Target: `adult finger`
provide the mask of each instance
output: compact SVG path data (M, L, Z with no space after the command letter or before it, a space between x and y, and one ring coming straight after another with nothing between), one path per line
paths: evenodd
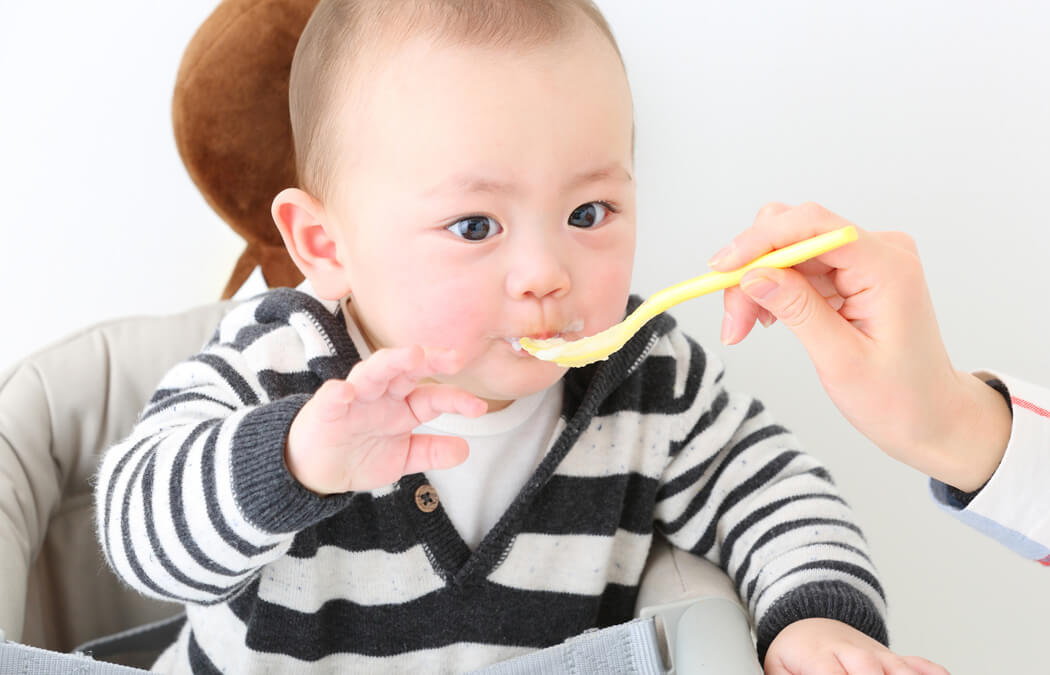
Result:
M814 236L842 227L851 223L815 203L810 202L793 208L784 208L779 204L768 205L759 211L754 223L711 259L708 264L716 270L727 271L739 267L766 253Z
M477 417L485 413L488 404L476 396L454 385L431 383L417 386L405 399L419 423L425 423L444 413L458 414L468 417Z
M766 316L772 316L768 311L748 297L738 285L726 289L723 294L724 312L721 333L721 340L723 344L730 345L738 343L748 335L756 322L764 312Z
M469 455L468 442L461 438L450 436L420 434L411 436L408 450L403 471L404 475L435 469L446 469L461 464Z
M827 303L825 298L797 271L789 269L760 268L751 271L742 279L741 288L751 299L769 311L793 332L806 349L818 369L836 369L855 362L856 355L862 347L861 339L867 339Z

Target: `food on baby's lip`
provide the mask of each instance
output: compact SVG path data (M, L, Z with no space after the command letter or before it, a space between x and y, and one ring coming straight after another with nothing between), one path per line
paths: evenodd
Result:
M551 348L568 342L562 336L568 333L578 332L583 330L584 326L584 320L577 318L566 325L561 331L551 338L542 339L525 337L515 338L505 338L517 352L527 348L522 345L523 339L528 344L533 345L527 350L531 354L536 355L533 349L537 346Z
M529 346L527 352L538 358L545 360L549 360L544 357L544 349L553 349L565 344L567 341L563 338L557 337L547 339L537 340L526 338L522 338L515 341L517 350L525 349L520 342L524 339Z
M522 340L528 341L534 345L541 344L545 346L552 347L567 343L565 339L560 337L555 337L542 340L536 340L524 337L522 338L506 338L515 351L521 351L525 348L522 345Z

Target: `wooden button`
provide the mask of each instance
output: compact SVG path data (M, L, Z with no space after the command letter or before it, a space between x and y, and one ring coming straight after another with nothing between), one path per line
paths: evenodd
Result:
M437 491L430 484L425 484L416 489L415 496L415 501L418 508L425 513L430 513L437 509L439 502Z

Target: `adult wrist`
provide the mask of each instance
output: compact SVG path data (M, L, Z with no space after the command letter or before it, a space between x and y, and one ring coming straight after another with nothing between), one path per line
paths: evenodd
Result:
M952 392L945 392L947 405L942 423L946 426L946 433L936 441L936 447L928 452L932 459L927 473L934 478L965 493L977 491L992 477L1003 458L1010 435L1012 419L1011 410L1001 393L971 373L959 371L955 374L958 385Z

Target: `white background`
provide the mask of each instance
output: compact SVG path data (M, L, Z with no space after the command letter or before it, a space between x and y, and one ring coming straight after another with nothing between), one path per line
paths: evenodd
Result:
M763 202L816 200L870 229L902 229L917 238L950 354L959 368L991 367L1050 384L1047 254L1050 244L1050 4L1038 2L927 1L665 2L599 0L620 40L635 94L638 127L639 239L635 289L643 295L705 271L704 260L750 222ZM240 241L208 208L181 166L170 131L170 95L182 50L216 0L5 3L6 35L0 43L0 258L0 367L88 323L130 314L171 312L216 299L241 248ZM801 348L782 326L760 331L740 346L724 349L719 342L721 300L709 297L681 306L674 312L686 329L728 361L730 385L758 396L828 464L867 532L888 593L894 647L939 661L956 674L1050 672L1046 646L1050 569L1022 560L939 512L927 497L922 477L884 457L841 419L825 397Z

